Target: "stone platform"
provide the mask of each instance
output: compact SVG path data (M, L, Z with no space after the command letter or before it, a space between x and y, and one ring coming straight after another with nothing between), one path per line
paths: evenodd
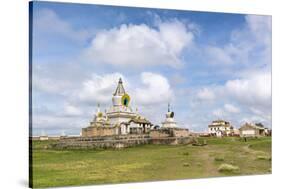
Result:
M102 149L111 148L116 148L116 149L120 148L133 147L138 145L151 144L165 144L170 145L185 144L189 144L194 142L194 138L189 136L190 137L159 137L155 138L155 137L151 138L148 134L146 135L125 135L101 137L81 137L63 138L59 140L55 143L50 145L49 147L51 148L60 149L95 149L104 148Z

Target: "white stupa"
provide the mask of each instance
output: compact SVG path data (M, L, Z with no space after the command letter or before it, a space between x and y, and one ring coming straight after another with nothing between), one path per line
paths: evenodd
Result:
M106 114L111 124L119 124L123 122L127 122L136 117L137 115L137 113L133 111L133 110L130 106L130 97L125 91L123 84L122 79L120 78L116 89L113 95L112 100L112 105L109 109Z
M171 112L170 109L170 104L168 104L168 112L166 114L166 118L164 122L162 122L162 127L165 128L176 128L177 126L177 124L174 120L174 112Z
M145 133L149 132L150 128L153 124L148 120L144 117L139 114L137 110L133 112L133 109L130 105L130 101L131 99L129 95L125 90L123 84L122 79L120 78L116 89L112 97L112 106L103 113L100 109L100 105L98 104L97 112L95 113L94 118L90 123L88 127L82 129L82 136L97 136L106 135L105 132L109 133L108 135L112 134L112 132L109 132L110 129L114 130L114 134L118 135L131 134L138 134ZM103 130L106 132L100 131L100 135L92 128L99 128L99 130L105 129Z

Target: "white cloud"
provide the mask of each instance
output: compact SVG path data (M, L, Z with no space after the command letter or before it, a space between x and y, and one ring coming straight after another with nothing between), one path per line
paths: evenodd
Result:
M71 87L71 83L67 81L63 80L55 80L51 78L46 78L40 77L36 75L35 74L32 80L32 87L37 91L48 93L57 94L65 94L67 89L70 87Z
M267 123L266 126L266 127L270 127L272 126L268 124L267 120L259 116L253 115L254 116L245 117L240 120L241 125L242 124L247 122L248 123L261 123L259 122L263 123Z
M78 116L82 115L83 111L80 109L72 105L68 104L67 103L64 107L64 111L63 114L65 114L67 116Z
M211 114L217 118L227 119L231 121L235 124L239 125L246 121L251 122L261 122L270 127L272 118L271 115L271 75L269 71L261 70L252 70L250 71L245 71L239 74L236 79L229 80L223 85L211 87L206 87L205 92L201 91L201 97L206 97L202 99L208 99L209 94L214 94L209 96L214 96L218 97L219 101L214 102L210 105L203 105L208 107L207 109L213 110ZM204 110L198 106L200 114L204 113ZM221 107L221 103L224 103L223 107ZM214 117L210 117L210 119L214 119Z
M221 48L219 47L213 46L209 46L205 48L206 55L209 59L209 61L208 62L212 64L233 64L234 62L230 54L228 53L227 53L226 49Z
M41 32L46 33L53 33L60 35L61 37L65 37L72 40L77 41L85 40L85 39L89 38L90 34L88 31L84 30L75 30L72 25L67 22L61 18L60 17L56 12L50 9L44 8L46 9L40 9L39 11L35 12L33 24L34 24L34 28L37 28L34 31L35 36L36 34ZM46 36L40 36L44 38Z
M246 21L250 30L255 37L255 39L258 39L257 43L261 43L267 46L271 46L271 32L272 28L271 18L270 16L252 15L247 15L246 17Z
M272 117L271 112L271 110L269 110L266 108L263 109L263 108L250 107L251 112L252 112L257 116L261 117L266 120L270 122L271 122Z
M265 119L270 120L271 118L271 81L271 73L268 71L262 70L264 71L249 71L241 73L237 79L232 79L225 82L225 84L211 87L206 87L200 90L197 94L197 99L208 101L206 100L213 101L216 97L220 100L215 102L215 105L220 106L218 102L223 102L225 103L223 107L220 111L216 110L214 115L219 115L223 111L231 113L244 113L247 111L251 111L254 115L262 117ZM231 103L226 102L232 102L236 104L235 106Z
M81 126L85 125L85 120L80 118L67 116L64 116L52 114L50 115L39 115L33 116L33 128L40 129L47 129L45 130L52 129L56 129L81 128Z
M117 28L117 27L99 32L94 38L90 47L86 51L86 57L91 61L109 64L119 66L125 66L127 65L139 67L139 66L168 65L173 67L177 67L181 65L181 54L184 48L191 46L194 36L192 31L188 31L186 26L181 22L177 20L167 22L160 22L157 29L148 26L144 24L138 25L129 24L129 25L124 24Z
M212 114L218 117L226 116L235 122L240 120L244 121L246 120L254 122L262 122L269 126L271 122L271 57L271 17L267 16L261 16L249 15L245 17L245 26L236 30L231 33L230 41L222 46L206 46L204 52L207 58L207 63L229 66L232 70L227 72L231 79L227 80L224 85L218 85L213 88L206 86L207 89L204 93L202 90L200 96L204 99L215 96L221 100L219 102L226 103L222 108L218 108L222 105L216 101L213 105L214 110ZM226 102L232 102L236 105L231 104ZM215 95L208 95L209 93Z
M167 78L162 75L157 73L147 72L143 72L140 74L133 78L129 77L125 77L119 73L105 74L103 75L93 74L91 78L83 82L82 88L75 91L72 96L72 102L75 106L79 106L84 110L87 106L93 110L97 103L101 103L103 108L109 108L112 104L111 99L120 77L122 78L124 87L126 91L131 97L131 106L134 110L137 106L139 112L150 120L154 123L158 123L163 120L168 102L172 102L174 94ZM159 112L156 114L154 113Z
M225 110L230 113L239 113L240 111L241 110L237 107L231 104L225 104L224 107Z
M246 121L251 122L261 122L270 127L271 123L271 76L270 71L263 70L256 70L244 71L238 74L236 79L232 79L225 82L225 84L213 86L207 86L199 91L199 92L192 95L199 99L204 100L204 107L201 102L195 107L194 111L198 111L197 115L195 116L200 118L204 115L210 120L217 119L225 119L231 121L231 123L238 126ZM197 122L199 118L193 118L194 116L190 118L193 122ZM193 101L192 98L190 104L194 103L194 99ZM210 101L213 103L205 103ZM205 128L203 124L201 128ZM223 102L223 106L221 105Z
M204 88L200 90L197 94L197 98L200 100L205 100L210 101L215 99L215 95L213 91L214 90L212 90L208 88Z
M161 38L164 42L167 49L170 53L175 55L178 56L184 48L185 47L191 45L192 41L193 41L194 35L191 31L187 31L187 29L185 25L183 23L176 20L172 21L174 22L160 22L159 24L159 28L160 40Z
M107 106L111 105L112 94L113 94L118 82L119 78L122 78L124 87L127 93L131 96L132 102L135 105L142 106L160 104L166 104L171 101L174 95L167 78L160 74L148 72L144 72L135 78L125 77L121 73L102 74L104 75L93 74L91 78L86 80L82 82L81 87L74 91L71 95L71 100L73 104L77 104L82 103L90 105L95 105L99 103Z
M220 109L217 109L213 110L212 114L215 116L217 117L215 118L221 119L222 119L222 118L225 114L223 110L219 108Z
M122 74L118 73L114 73L110 74L105 74L103 75L93 74L91 78L87 80L85 80L82 84L82 89L78 89L74 95L73 95L75 99L76 93L77 93L80 101L92 104L103 103L107 104L111 102L112 95L117 85L119 78L123 78L121 79L126 82L128 86L128 82Z
M259 73L252 74L247 77L233 80L226 81L225 88L227 92L230 97L234 98L243 104L250 105L256 105L261 106L265 108L271 106L271 74L268 72L262 73L264 72L257 72Z
M267 16L247 15L245 18L245 26L236 30L232 32L230 37L230 41L224 45L220 46L207 46L204 51L207 58L207 62L212 64L229 65L237 64L262 65L271 65L271 17Z
M171 79L171 83L175 85L182 84L184 84L186 81L186 77L182 76L184 75L179 74L175 73L177 74L173 74L170 79Z
M174 94L167 79L163 76L159 74L147 72L142 72L141 77L142 86L136 88L134 92L136 99L136 103L144 105L166 104L172 100Z
M66 95L57 109L45 116L42 112L34 121L34 128L78 128L85 127L91 118L90 112L94 111L96 103L101 103L103 107L111 106L111 98L117 84L119 77L122 77L126 89L132 98L132 101L146 117L156 123L164 119L167 103L174 99L174 93L168 79L163 75L156 73L138 71L137 75L125 77L120 73L94 74L89 78L85 80L90 70L82 70L90 67L82 66L83 62L76 67L81 68L81 78L79 80L71 74L55 79L53 72L42 75L38 78L33 78L34 89L49 93ZM194 31L188 25L176 20L166 22L159 22L154 28L144 24L138 25L125 25L100 32L96 35L87 51L88 58L92 61L113 65L119 68L129 69L140 66L161 65L176 67L182 65L182 56L184 49L193 46ZM192 110L190 105L185 106L182 115L178 113L181 109L175 109L178 123L186 117L186 114L192 115L193 110L197 112L196 116L190 116L189 120L194 127L206 128L208 122L216 116L217 118L237 112L234 117L226 117L235 120L241 120L242 115L249 120L261 120L269 122L271 118L271 79L270 72L249 72L238 75L236 68L231 75L231 79L219 86L207 86L198 91L190 87L186 93L184 89L177 90L175 94L179 97L180 91L184 91L180 101L185 101L187 97L194 100L194 96L198 99L210 102L199 106ZM207 46L204 50L210 63L223 65L233 66L239 63L249 63L251 69L256 62L271 64L271 26L269 17L246 16L246 26L233 32L229 43L224 46ZM59 17L55 12L47 10L41 14L40 30L52 33L75 40L85 39L88 35L86 31L77 30ZM185 80L178 75L171 75L172 84L181 83ZM63 110L64 114L56 115L57 110ZM52 100L46 103L48 107L52 105ZM253 54L259 58L250 59ZM94 71L97 73L101 73L99 69ZM248 107L252 111L246 113ZM73 69L67 72L72 73ZM196 94L191 97L186 96ZM40 98L40 103L44 101Z

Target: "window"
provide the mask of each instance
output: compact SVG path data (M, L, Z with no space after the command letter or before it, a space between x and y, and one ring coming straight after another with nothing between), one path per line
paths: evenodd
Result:
M127 106L128 102L127 104L128 101L125 97L124 101L124 105Z

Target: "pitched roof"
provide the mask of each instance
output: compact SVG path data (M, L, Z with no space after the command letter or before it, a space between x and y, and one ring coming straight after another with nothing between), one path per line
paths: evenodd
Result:
M262 130L264 130L264 127L262 127L252 124L246 123L240 127L239 130L249 128L257 129Z
M212 121L212 123L207 126L211 127L216 127L221 126L228 127L232 126L230 124L230 122L219 119L220 120L216 120Z
M140 117L136 117L132 119L128 122L140 123L151 124L151 122L144 118Z

